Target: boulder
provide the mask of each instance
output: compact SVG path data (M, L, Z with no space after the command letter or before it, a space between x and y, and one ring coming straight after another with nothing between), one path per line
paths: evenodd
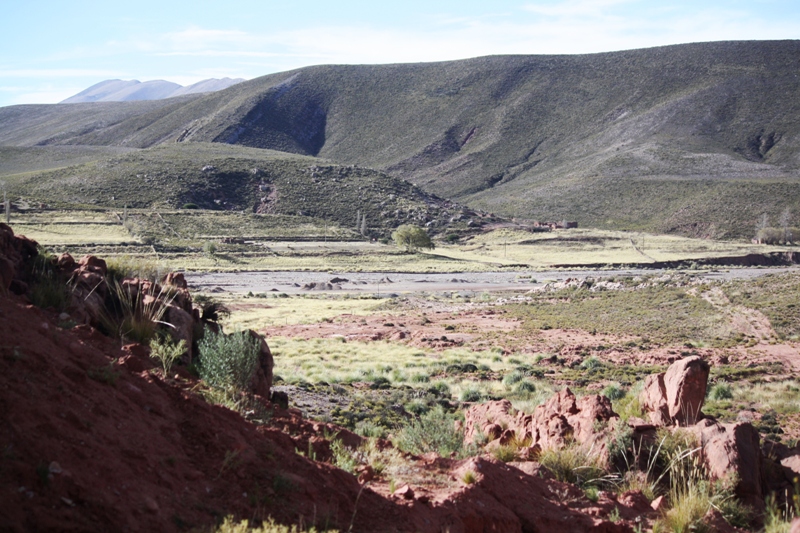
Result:
M34 257L38 255L38 243L21 235L15 235L10 226L0 222L0 292L5 292L9 290L18 294L24 293L27 289L24 266Z
M800 455L794 455L785 458L780 461L780 463L783 468L784 474L786 478L789 483L794 483L794 480L800 478Z
M252 330L247 331L252 338L256 339L259 344L260 350L258 367L250 385L251 392L266 399L270 398L270 391L273 380L273 372L274 360L268 345L263 337Z
M171 304L166 306L162 320L172 326L169 328L170 334L175 342L185 341L187 346L188 363L191 363L193 352L192 348L195 322L192 315L179 307Z
M670 366L664 376L669 415L673 422L686 426L694 424L703 417L701 410L705 398L710 367L708 363L698 356L692 356L677 361Z
M471 406L465 413L465 442L473 443L480 433L490 441L485 445L488 450L516 441L525 448L519 456L523 459L535 457L543 449L561 447L573 441L591 446L594 452L602 456L606 455L605 435L618 417L613 411L610 400L601 395L589 395L578 400L569 389L565 388L553 396L543 405L538 406L532 415L515 411L508 400L493 401Z
M654 425L663 426L674 424L685 426L691 426L704 417L701 410L705 397L710 368L707 362L698 356L692 356L677 361L671 365L665 373L648 376L639 398L642 408L647 412L650 419Z
M644 387L639 397L640 404L642 408L648 415L651 421L654 425L661 426L669 425L671 421L668 408L665 382L663 373L649 375L645 380Z
M79 267L86 271L95 272L105 276L107 272L107 266L106 261L95 256L87 254L81 258L78 262Z
M742 422L731 424L722 424L704 420L694 427L699 436L703 461L711 479L724 479L735 473L738 480L735 490L736 495L743 501L757 509L763 509L764 505L762 483L760 438L757 430L750 423Z

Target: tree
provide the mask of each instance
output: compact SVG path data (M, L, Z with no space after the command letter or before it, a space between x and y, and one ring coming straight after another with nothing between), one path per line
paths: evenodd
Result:
M408 252L413 252L420 248L433 249L434 245L427 233L423 228L413 225L400 225L392 234L392 238L397 246L405 247Z

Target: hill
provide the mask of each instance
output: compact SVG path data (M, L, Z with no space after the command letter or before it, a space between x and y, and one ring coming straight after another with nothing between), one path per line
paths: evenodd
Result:
M172 82L161 80L154 80L143 82L136 80L107 80L100 82L69 98L65 99L60 103L75 103L121 101L155 100L190 94L212 92L224 89L245 80L241 79L222 78L224 79L207 79L188 86L182 86Z
M425 225L433 232L449 229L465 229L472 219L472 226L486 218L459 205L427 193L408 182L374 170L334 164L329 161L307 156L215 143L173 143L142 150L112 153L109 149L91 152L82 147L62 155L65 161L95 158L94 160L39 172L15 173L25 160L37 160L42 147L6 149L0 153L10 156L0 164L0 175L11 193L33 203L45 203L55 207L96 206L116 208L179 208L187 204L204 209L254 212L264 214L298 215L328 220L347 228L356 228L356 215L365 216L367 233L376 236L388 235L398 225L406 223ZM39 166L56 165L58 161L51 150L44 150L46 156Z
M800 213L800 80L795 74L800 66L800 41L696 43L613 53L566 56L500 56L439 63L368 66L318 66L257 78L215 93L163 101L44 106L14 106L0 109L0 145L91 145L145 147L173 141L228 143L322 157L341 163L374 168L408 180L430 192L504 215L538 219L575 219L582 225L720 237L751 237L756 220L764 213L776 221L785 210Z

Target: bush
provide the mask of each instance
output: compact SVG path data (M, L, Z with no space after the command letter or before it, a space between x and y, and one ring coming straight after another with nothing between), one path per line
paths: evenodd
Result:
M460 401L465 402L477 402L482 399L482 395L481 391L475 388L464 388L460 393L459 397Z
M626 391L617 384L610 384L603 389L602 394L608 398L613 401L623 399L626 395Z
M505 375L502 380L504 385L509 386L513 385L523 380L524 376L522 372L518 371L514 371Z
M199 351L200 363L199 367L200 377L212 387L231 392L245 391L257 370L260 348L259 341L246 332L233 333L229 335L219 334L206 330L205 337L199 342Z
M434 245L427 233L423 228L413 225L406 224L398 227L392 234L392 238L398 247L405 247L409 253L421 248L428 249L434 249Z
M434 451L444 458L454 453L459 456L467 454L463 441L464 437L463 433L455 428L455 417L446 413L443 408L437 407L417 419L412 421L398 432L394 440L395 446L406 452L418 455Z
M30 287L29 296L32 304L44 309L51 307L59 311L64 311L68 307L71 297L71 287L59 274L55 267L56 257L40 247L38 250L39 254L27 265L30 270Z
M183 339L176 343L166 338L162 340L157 337L150 341L150 357L157 360L162 365L163 375L165 378L170 370L173 363L182 355L186 352L187 348L186 342Z
M708 394L708 398L712 400L728 400L733 398L732 388L729 384L725 383L717 383L709 390Z
M109 289L106 299L104 309L100 317L101 326L108 334L144 344L148 344L155 334L168 306L174 298L176 294L170 294L168 287L163 287L158 294L152 294L153 298L146 299L142 291L129 290L118 281L106 278L106 282Z
M185 203L184 205L183 203L182 209L199 209L199 207L197 204L193 203Z

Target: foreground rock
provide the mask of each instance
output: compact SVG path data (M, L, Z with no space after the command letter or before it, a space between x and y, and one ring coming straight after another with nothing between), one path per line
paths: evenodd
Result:
M515 411L508 400L493 401L470 407L465 413L465 442L474 444L481 434L488 440L487 449L513 442L520 447L521 458L532 458L543 449L561 447L572 441L585 445L599 455L607 459L607 432L611 430L618 419L607 396L590 395L577 399L568 387L551 397L544 405L538 406L532 415Z
M666 372L649 376L646 379L644 388L640 396L640 403L643 409L648 412L652 422L657 425L664 425L675 424L685 426L689 426L694 424L703 417L701 410L705 397L710 369L708 363L698 356L693 356L682 359L672 364Z

